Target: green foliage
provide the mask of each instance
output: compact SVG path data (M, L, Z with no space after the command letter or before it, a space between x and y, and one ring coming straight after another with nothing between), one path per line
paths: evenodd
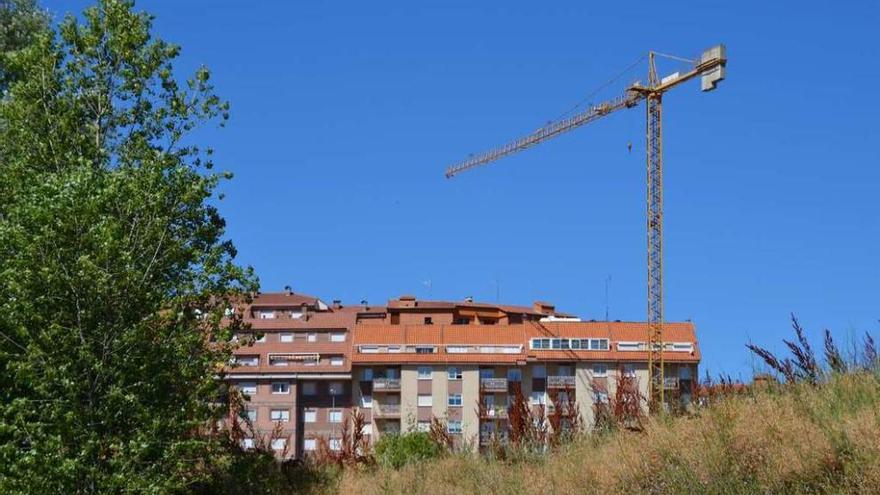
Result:
M383 435L374 447L376 457L380 465L391 468L398 469L406 465L426 460L435 459L444 453L437 443L433 441L427 433L421 432L409 432L399 435Z
M35 0L0 0L0 95L1 97L11 82L16 79L16 74L8 70L11 64L7 61L20 50L29 46L40 33L45 33L48 29L48 16L38 8Z
M237 462L226 439L210 433L210 426L225 413L222 385L215 376L231 352L231 336L241 321L220 325L231 300L257 288L253 273L234 264L235 248L224 237L225 224L210 200L224 175L211 172L210 152L187 142L187 135L203 122L226 119L228 106L215 95L205 68L183 83L174 78L172 62L180 49L150 36L151 20L126 1L104 0L84 13L83 24L68 16L55 32L39 29L12 55L3 57L3 73L14 74L0 108L0 493L178 492L203 482Z

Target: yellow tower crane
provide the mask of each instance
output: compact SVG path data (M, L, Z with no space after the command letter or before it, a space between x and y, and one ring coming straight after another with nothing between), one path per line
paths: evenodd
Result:
M662 410L666 382L664 378L663 297L663 211L662 100L663 94L670 89L696 77L701 76L701 89L706 92L715 89L718 82L724 79L726 70L726 51L724 45L718 45L703 52L699 60L691 60L665 55L653 51L648 53L648 76L646 85L637 82L626 89L623 95L590 107L586 110L571 117L551 123L526 136L467 159L446 169L447 178L518 152L601 118L617 110L636 107L642 100L646 101L647 214L647 315L648 325L647 346L650 376L649 393L651 409L656 412ZM686 62L690 65L684 73L676 72L661 79L658 75L655 63L656 56L666 57Z

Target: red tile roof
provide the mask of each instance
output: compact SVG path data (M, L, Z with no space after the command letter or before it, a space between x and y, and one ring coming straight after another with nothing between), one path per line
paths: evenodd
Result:
M251 305L253 307L299 307L304 304L311 305L315 305L319 301L317 297L309 295L294 293L281 292L279 293L259 293L254 296Z
M527 322L523 324L502 325L357 325L353 337L352 362L357 363L398 362L402 363L461 362L505 363L520 360L584 360L647 361L647 352L637 351L618 351L615 343L628 341L647 342L648 325L642 322ZM358 347L362 345L415 345L420 344L443 346L452 345L522 345L522 353L503 354L477 353L449 354L443 347L433 354L397 353L358 353ZM539 337L586 338L608 338L611 345L608 351L580 350L529 350L530 339ZM700 354L693 323L668 323L664 325L664 340L668 342L683 342L695 344L693 352L664 352L664 358L671 362L699 362Z
M251 325L252 329L262 330L305 329L352 329L355 323L356 314L351 312L317 312L308 314L308 319L281 318L267 319L251 318L244 320Z

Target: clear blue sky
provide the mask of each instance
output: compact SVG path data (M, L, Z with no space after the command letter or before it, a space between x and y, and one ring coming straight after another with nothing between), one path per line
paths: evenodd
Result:
M789 313L794 311L817 340L823 327L832 328L842 340L866 329L880 335L879 103L873 89L880 77L877 36L880 6L875 0L763 2L714 1L670 2L537 2L507 1L307 2L139 1L138 7L155 13L157 34L184 47L178 67L188 71L203 63L212 69L218 91L233 104L229 127L201 137L216 147L219 165L236 173L220 206L243 263L255 266L266 292L286 286L330 300L382 302L405 292L432 298L495 300L498 280L502 301L527 304L539 298L587 318L604 317L606 276L611 275L610 308L612 319L645 319L644 107L619 113L539 147L452 180L442 177L446 165L532 130L570 108L651 49L690 57L721 41L728 46L728 78L715 93L700 93L697 81L676 89L665 98L666 312L668 320L694 319L700 332L705 369L747 375L752 361L743 345L750 339L780 350L779 339L790 336ZM88 1L46 2L54 12L79 11ZM613 95L637 75L631 73L594 99Z

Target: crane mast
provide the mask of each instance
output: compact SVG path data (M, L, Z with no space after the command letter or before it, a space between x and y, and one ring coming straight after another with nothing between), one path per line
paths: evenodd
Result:
M625 94L591 107L571 117L551 123L530 134L499 147L469 158L447 168L445 177L450 178L462 172L481 166L526 149L569 131L595 121L618 110L636 107L643 99L646 103L646 179L647 279L647 318L648 326L647 345L649 376L649 396L651 411L661 412L665 401L665 376L663 325L664 320L663 299L663 155L662 132L662 96L668 89L701 75L701 90L712 91L726 75L726 50L724 45L718 45L703 52L699 60L695 61L649 52L647 85L636 83L627 88ZM686 61L692 64L692 68L683 74L677 72L661 79L658 75L655 63L657 55Z

